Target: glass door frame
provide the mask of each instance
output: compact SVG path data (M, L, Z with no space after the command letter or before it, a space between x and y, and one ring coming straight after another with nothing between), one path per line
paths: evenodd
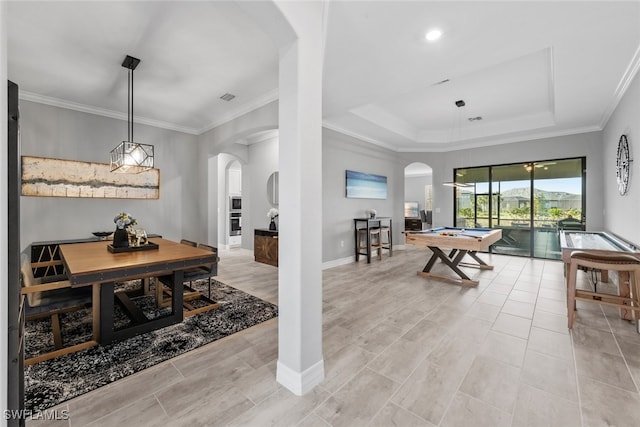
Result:
M580 220L584 229L586 227L587 209L586 177L587 165L587 161L586 156L573 157L519 162L518 162L457 168L453 168L453 182L457 183L460 182L458 174L461 170L488 168L488 190L489 198L488 218L489 228L494 228L494 223L493 212L494 208L493 179L493 167L524 165L542 163L575 160L581 160L581 216ZM536 258L534 249L535 243L534 229L535 207L535 167L531 167L529 174L530 187L529 202L530 207L529 218L531 238L529 244L529 257ZM458 211L458 199L456 186L453 189L453 224L456 224ZM477 195L475 192L476 185L472 182L474 190L474 215L473 222L477 225L477 205L475 202ZM499 206L500 202L498 199L498 212L500 212ZM488 251L492 252L491 246Z

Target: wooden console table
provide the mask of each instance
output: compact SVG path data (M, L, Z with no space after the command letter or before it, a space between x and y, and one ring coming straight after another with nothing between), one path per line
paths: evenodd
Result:
M255 261L258 262L267 264L278 267L278 231L266 229L254 229L254 253Z

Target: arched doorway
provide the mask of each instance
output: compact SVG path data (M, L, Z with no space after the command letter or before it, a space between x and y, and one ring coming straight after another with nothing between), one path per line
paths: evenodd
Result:
M415 162L405 166L404 173L405 178L404 183L405 204L404 206L405 230L419 230L431 227L433 222L432 209L432 168L424 163Z

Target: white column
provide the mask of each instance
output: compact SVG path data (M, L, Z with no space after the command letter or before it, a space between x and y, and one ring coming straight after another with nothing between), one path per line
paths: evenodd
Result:
M324 366L322 350L322 114L323 2L276 2L295 31L298 39L280 48L279 91L279 160L280 182L279 255L279 347L277 369L277 381L296 394L302 395L324 379Z
M279 318L277 381L296 394L302 395L324 379L324 365L322 353L322 137L322 98L323 34L323 16L327 4L324 0L299 2L274 0L257 2L240 2L236 3L253 17L279 48L279 169L280 173L279 228Z

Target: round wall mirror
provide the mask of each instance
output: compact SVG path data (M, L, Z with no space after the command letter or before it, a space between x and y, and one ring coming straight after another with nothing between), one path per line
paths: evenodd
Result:
M278 206L279 200L279 172L275 170L269 177L267 183L267 197L270 204L274 206Z

